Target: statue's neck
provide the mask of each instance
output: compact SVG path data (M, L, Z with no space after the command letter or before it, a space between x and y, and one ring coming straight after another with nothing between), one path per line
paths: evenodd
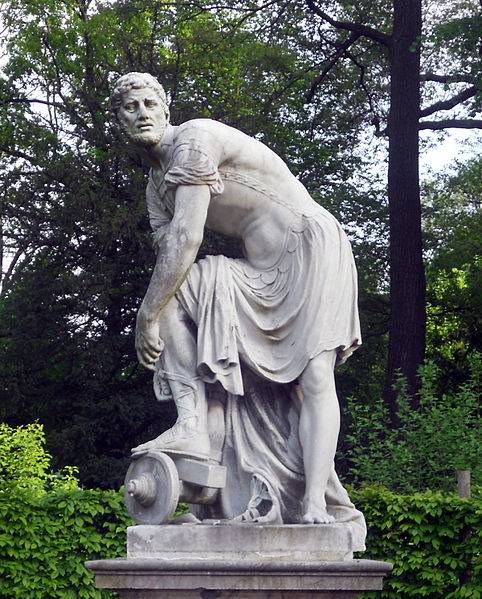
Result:
M167 148L172 145L175 132L178 127L168 124L166 128L162 137L161 141L150 149L148 151L149 156L154 165L157 165L165 160L165 156Z
M160 141L156 145L149 147L144 147L136 146L138 152L143 160L152 167L156 168L165 161L166 152L173 142L175 132L178 127L168 124Z

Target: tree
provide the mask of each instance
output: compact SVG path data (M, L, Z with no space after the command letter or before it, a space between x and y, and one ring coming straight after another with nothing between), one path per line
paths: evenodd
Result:
M382 132L388 72L377 67L388 58L388 46L392 14L390 3L346 3L343 27L322 19L307 19L306 3L294 0L273 3L231 2L218 6L204 2L119 1L105 4L79 0L62 2L10 0L3 15L5 59L0 78L0 183L4 265L0 306L0 379L1 417L14 426L38 419L45 424L48 446L57 466L78 464L84 485L115 486L121 482L130 447L166 426L173 413L153 403L148 374L137 366L132 339L136 309L146 287L153 259L143 198L146 172L135 152L127 147L110 120L107 97L115 77L130 70L147 71L162 80L170 94L174 124L198 116L212 117L257 136L279 153L319 202L333 212L349 231L360 268L362 319L368 323L365 350L348 361L340 378L341 396L356 393L365 398L375 394L382 380L388 312L385 294L388 247L385 228L387 210L370 184L374 181L365 166L367 158L354 151L369 119ZM431 43L435 49L441 38L462 40L467 27L434 29ZM457 46L458 58L467 66L464 79L473 77L471 37ZM209 238L201 251L236 254L238 248L224 239ZM447 85L465 87L460 68ZM371 21L382 24L375 30L359 23ZM438 85L435 75L426 84Z
M379 47L378 60L383 59L385 67L381 77L390 80L386 134L388 138L388 193L390 224L390 329L387 373L384 394L394 423L398 423L396 393L393 385L398 370L407 378L409 392L413 397L418 388L417 371L425 356L425 277L423 264L419 172L418 168L419 130L449 127L482 127L482 121L469 118L452 118L430 121L421 119L462 105L468 115L477 111L480 88L480 75L477 71L478 47L476 32L481 27L476 2L462 2L438 7L437 22L431 22L427 38L423 32L422 0L393 0L393 4L385 2L375 8L374 2L352 3L339 2L322 3L306 0L308 9L320 19L320 42L332 47L317 82L317 87L326 81L331 69L341 60L349 60L360 69L360 83L365 88L373 125L381 132L380 113L374 103L372 90L366 80L369 69L376 70L376 65L368 63L357 47L367 41ZM420 82L427 84L432 92L434 84L440 84L448 90L448 97L421 108ZM448 53L452 61L440 60L445 72L421 71L422 47L429 53L424 63L429 69L437 63L436 51ZM376 20L382 24L376 28L367 24ZM316 90L311 90L309 100L313 97ZM452 42L447 50L446 42Z
M482 161L477 157L458 167L457 172L426 183L423 187L424 242L427 264L428 301L427 342L431 355L443 373L440 381L441 391L451 390L466 380L474 352L482 353L482 320L480 314L480 306L482 302L482 245L481 241L482 221L480 206L481 199Z
M254 134L264 130L264 140L286 158L301 177L320 181L329 173L347 173L349 166L321 142L320 123L315 126L299 91L306 88L307 71L299 66L297 53L283 44L272 46L223 10L212 13L184 3L167 6L164 2L120 2L95 5L82 0L53 3L42 0L30 3L11 0L4 15L6 60L0 80L1 209L5 247L9 260L3 273L0 309L0 378L1 418L14 426L39 419L45 426L48 447L57 467L67 463L78 466L82 483L90 486L113 487L121 483L131 446L165 428L173 412L153 401L148 372L138 367L132 337L137 306L146 287L153 258L143 197L146 171L135 152L126 146L110 119L107 97L115 77L129 70L147 70L162 80L172 96L174 123L196 116L212 116ZM331 131L326 143L341 148L348 143Z

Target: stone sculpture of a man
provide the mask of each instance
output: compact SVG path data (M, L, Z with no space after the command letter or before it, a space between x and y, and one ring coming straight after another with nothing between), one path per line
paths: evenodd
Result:
M326 508L325 492L332 469L339 430L339 409L334 380L334 365L341 362L360 344L356 272L349 242L337 221L311 198L304 186L293 176L282 160L262 143L226 125L205 118L188 121L179 126L170 125L165 93L159 83L149 74L129 73L118 80L110 100L119 124L152 168L147 189L147 201L157 254L155 268L137 317L136 346L140 363L157 372L160 389L172 394L179 416L173 428L132 451L177 450L207 456L210 452L206 386L218 382L227 393L244 398L242 367L264 380L285 384L297 383L302 394L298 428L305 479L305 487L301 520L307 523L328 523L333 521ZM229 259L219 254L194 262L203 237L204 227L242 241L245 259Z

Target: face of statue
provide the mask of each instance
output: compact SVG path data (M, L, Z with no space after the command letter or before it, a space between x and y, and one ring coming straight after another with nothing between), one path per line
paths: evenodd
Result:
M137 89L131 89L123 95L121 105L118 110L117 115L118 120L121 127L135 144L146 148L153 146L160 142L168 123L168 117L164 106L155 91L148 87Z

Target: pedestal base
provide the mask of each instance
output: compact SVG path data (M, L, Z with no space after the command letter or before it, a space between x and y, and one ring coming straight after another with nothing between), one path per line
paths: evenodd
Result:
M286 560L295 561L335 561L353 559L353 551L361 551L365 549L364 543L359 541L355 525L348 523L337 523L325 525L288 524L280 525L270 525L216 521L204 521L203 524L184 523L186 524L156 526L146 525L127 527L127 558L158 558L169 561L193 561L206 560L226 562Z
M281 526L231 525L222 526L196 525L137 526L128 529L128 557L111 560L88 561L85 566L95 573L96 587L115 590L125 599L282 599L355 598L364 592L381 589L383 577L392 569L392 564L376 561L351 559L352 551L357 549L350 544L350 528L346 525L285 525Z
M383 576L392 569L389 563L366 560L353 560L334 562L304 562L254 561L241 563L212 561L173 563L158 559L117 559L87 562L86 566L94 572L96 579L96 587L116 590L123 598L150 599L225 599L235 597L239 599L283 599L288 596L294 599L335 598L354 598L367 591L381 589Z

